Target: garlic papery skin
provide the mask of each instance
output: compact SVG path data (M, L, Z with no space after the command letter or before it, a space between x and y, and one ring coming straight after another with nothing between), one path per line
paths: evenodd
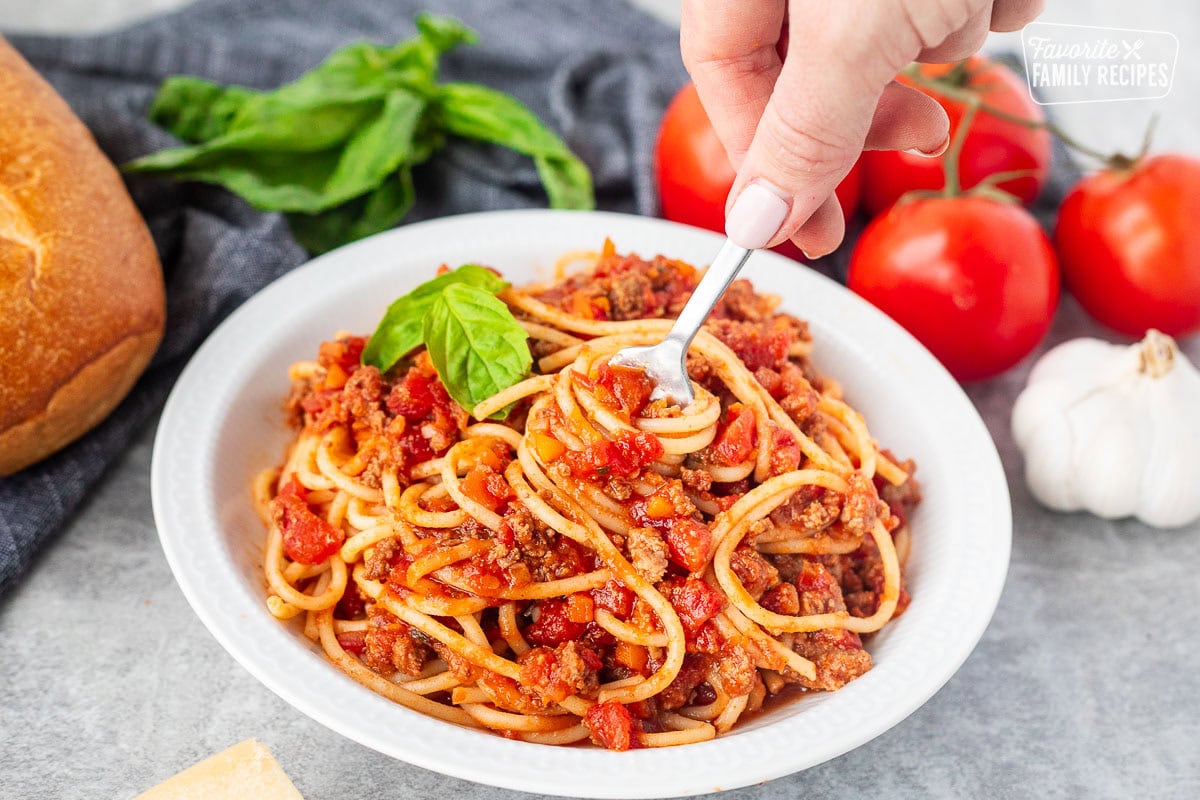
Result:
M1188 361L1171 338L1152 329L1140 343L1130 346L1114 345L1097 339L1083 338L1069 341L1048 351L1033 368L1027 385L1014 406L1011 425L1017 445L1024 455L1026 481L1033 495L1046 506L1061 511L1086 510L1106 519L1133 516L1152 526L1162 528L1180 527L1200 518L1200 372Z

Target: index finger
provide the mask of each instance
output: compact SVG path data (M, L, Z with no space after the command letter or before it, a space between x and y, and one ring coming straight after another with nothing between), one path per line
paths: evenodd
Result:
M782 0L682 0L681 49L683 59L713 126L735 168L739 167L753 139L755 130L770 97L782 66L778 50L786 16L786 2Z

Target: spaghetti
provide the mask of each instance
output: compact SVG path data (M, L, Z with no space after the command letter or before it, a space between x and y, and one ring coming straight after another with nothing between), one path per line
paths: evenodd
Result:
M345 334L321 346L317 361L294 364L289 409L299 431L282 466L259 476L254 491L268 530L264 564L270 614L300 624L344 673L397 703L443 719L532 742L567 744L588 739L610 749L674 745L713 738L781 692L833 691L871 668L861 637L878 630L907 606L902 567L909 545L906 515L919 498L911 462L901 463L874 443L860 415L841 399L838 384L817 374L807 358L811 339L803 322L776 310L777 300L736 281L697 337L687 360L697 399L686 408L649 400L652 386L642 372L607 363L620 348L659 341L697 283L697 272L682 261L619 255L608 242L602 252L568 257L586 268L551 284L509 290L500 295L529 334L536 373L466 412L450 399L422 350L384 374L358 363L365 340ZM504 422L481 421L508 409Z

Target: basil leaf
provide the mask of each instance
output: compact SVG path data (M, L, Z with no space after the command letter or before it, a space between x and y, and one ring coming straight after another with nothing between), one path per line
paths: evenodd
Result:
M178 177L219 184L236 192L257 208L264 210L315 213L337 206L380 186L388 176L399 168L412 148L417 126L424 109L424 102L414 94L403 90L396 90L388 94L381 108L371 121L356 116L360 127L346 142L342 150L328 150L309 154L302 161L280 151L245 152L244 140L262 132L257 129L238 131L219 138L208 144L157 153L127 165L128 171L158 171L169 169ZM324 115L311 116L313 124L320 124Z
M328 207L322 189L338 163L339 153L334 149L306 155L303 160L297 160L293 154L277 152L234 152L215 154L195 159L189 166L171 170L172 177L182 180L194 180L222 185L245 199L254 207L264 211L293 210L315 213ZM130 171L153 171L153 165L144 170L136 163Z
M334 208L317 214L288 214L288 222L294 236L309 254L315 255L327 252L349 242L388 230L400 222L410 209L415 199L411 168L404 166L373 191Z
M176 76L165 79L149 109L150 119L183 141L195 143L211 140L227 132L235 116L256 92L239 86L224 87L210 81L190 76Z
M456 135L500 145L532 157L553 208L576 209L593 209L595 204L590 172L557 135L547 127L520 101L506 94L478 84L464 83L446 83L441 86L438 105L448 132Z
M423 342L423 325L427 314L448 287L458 284L471 286L491 295L508 288L509 284L490 270L477 265L467 264L425 282L392 303L365 347L361 359L363 364L375 366L384 373L405 355Z
M388 47L360 41L341 48L296 80L270 91L219 85L200 78L181 76L166 79L150 108L150 118L190 145L139 157L122 168L128 172L157 174L221 185L261 210L288 212L294 235L311 252L321 252L396 225L414 204L412 170L443 147L447 135L454 134L510 147L532 157L554 208L590 208L594 206L591 178L586 166L520 102L474 83L438 85L438 61L446 50L476 41L476 33L452 18L421 14L416 17L417 36Z
M528 374L532 361L525 330L516 322L506 305L486 289L463 283L446 286L425 316L422 335L434 367L451 397L469 411L481 401L516 383ZM508 410L495 413L492 418L503 418Z
M463 24L455 18L439 16L427 13L419 13L415 19L415 24L422 39L433 47L439 55L462 44L471 45L477 43L478 35L471 29Z
M342 152L337 168L331 176L325 188L326 197L339 198L338 203L378 187L388 175L405 163L412 151L418 124L425 109L425 101L413 93L398 89L388 94L379 117L352 137Z
M225 126L223 133L191 147L168 149L136 160L125 168L131 171L165 170L186 167L212 154L247 151L305 153L318 151L341 144L355 134L366 121L378 115L389 92L373 85L286 107L273 100L262 100L267 106L260 108L263 117L251 124L239 119L248 103L258 103L264 95L249 95L232 118L200 120L174 108L157 106L155 121L170 122L182 118L187 124L167 129L181 138L197 131L214 132ZM235 94L229 97L229 102L238 102Z

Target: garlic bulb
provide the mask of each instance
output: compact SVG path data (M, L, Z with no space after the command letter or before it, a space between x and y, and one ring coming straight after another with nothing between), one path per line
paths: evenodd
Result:
M1086 510L1108 519L1133 515L1154 527L1179 527L1200 518L1200 374L1179 350L1171 338L1151 329L1141 343L1126 347L1088 338L1071 340L1047 352L1033 368L1027 386L1016 402L1012 418L1014 437L1025 458L1026 480L1034 496L1048 507L1063 511Z

